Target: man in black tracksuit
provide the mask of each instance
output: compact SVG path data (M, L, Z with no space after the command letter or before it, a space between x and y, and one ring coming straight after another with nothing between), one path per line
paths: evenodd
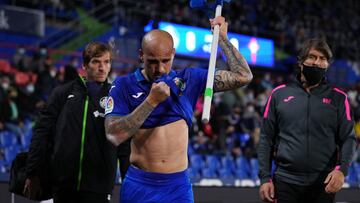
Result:
M79 77L75 80L59 87L55 88L49 99L47 107L41 114L35 125L33 137L31 142L27 164L27 179L25 185L24 192L29 198L33 198L38 192L39 179L44 163L46 153L51 153L50 166L52 174L51 178L53 190L54 203L85 202L104 203L109 202L115 181L117 163L117 148L107 141L105 134L104 123L104 110L108 92L111 85L106 81L111 67L111 48L106 44L95 42L88 44L83 52L83 67L87 73L85 78ZM124 147L128 149L127 142ZM122 145L118 149L122 151ZM130 154L127 152L120 154Z
M346 93L329 85L324 78L324 74L330 63L332 56L331 50L325 41L318 39L307 40L300 51L298 59L300 70L297 79L294 83L278 86L272 91L264 110L262 130L258 151L260 170L259 175L261 182L259 194L263 201L272 202L276 199L278 203L286 202L297 203L310 202L333 202L335 198L335 193L340 190L344 182L344 177L347 173L350 162L355 151L355 136L353 128L353 120L351 115L349 102ZM274 160L276 167L274 176L272 177L271 170L272 160Z

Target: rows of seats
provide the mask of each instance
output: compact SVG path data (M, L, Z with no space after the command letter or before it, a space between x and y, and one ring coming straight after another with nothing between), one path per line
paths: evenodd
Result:
M190 154L189 157L189 173L191 181L195 184L200 184L203 179L215 179L220 180L223 185L235 185L236 180L241 181L245 181L249 182L251 186L259 185L259 180L257 176L259 167L257 159L252 158L248 159L243 156L241 156L234 158L229 155L220 156L222 155L212 155Z
M189 175L191 180L193 184L197 185L210 186L248 186L252 187L257 186L261 183L258 178L259 164L257 159L253 158L249 159L243 156L234 157L227 155L213 155L205 154L207 155L197 154L189 154ZM344 187L360 187L360 163L354 161L350 166L348 175L346 176L345 183ZM273 164L273 170L275 167Z
M259 180L257 176L259 168L258 160L254 158L247 158L243 156L234 157L230 155L198 154L191 152L189 154L189 167L188 171L191 180L194 185L211 186L248 186L252 187L257 186L260 184ZM20 137L15 133L11 131L0 131L0 173L3 173L0 177L8 177L3 174L8 174L12 161L19 152L28 151L32 134L32 130L30 126ZM357 187L360 185L360 163L354 162L350 166L348 175L346 178L346 186ZM119 179L120 174L117 174L117 181ZM189 146L189 150L193 147Z
M17 154L21 152L28 151L30 145L32 133L32 129L30 129L26 131L20 136L18 136L15 132L9 131L0 131L0 172L5 173L9 173L10 168L13 160L16 156Z

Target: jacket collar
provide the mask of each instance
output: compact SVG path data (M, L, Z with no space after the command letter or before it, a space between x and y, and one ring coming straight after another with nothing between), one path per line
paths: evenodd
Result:
M321 81L319 85L318 86L313 88L310 90L310 94L317 95L321 94L322 93L327 90L330 86L330 85L327 80L325 76ZM302 82L301 81L301 73L298 73L295 78L294 83L305 91L306 91L304 87Z
M142 82L144 81L148 82L144 76L141 71L142 69L143 68L138 68L134 73L135 77L138 82ZM169 74L167 74L171 77L175 76L176 74L177 73L173 70L170 70Z

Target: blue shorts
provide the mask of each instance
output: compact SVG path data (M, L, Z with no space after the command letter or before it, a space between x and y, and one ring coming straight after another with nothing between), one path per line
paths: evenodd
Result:
M126 176L120 190L120 202L123 203L179 203L193 203L194 201L192 187L188 174L187 170L180 172L168 174L156 173L150 172L146 172L133 166L129 166Z

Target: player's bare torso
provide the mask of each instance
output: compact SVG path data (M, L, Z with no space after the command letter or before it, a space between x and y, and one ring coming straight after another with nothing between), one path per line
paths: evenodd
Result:
M188 137L188 127L185 121L182 118L181 120L158 127L147 129L140 129L133 137L131 145L132 152L131 153L130 162L135 166L145 171L163 173L172 173L186 170L188 161L187 157Z

